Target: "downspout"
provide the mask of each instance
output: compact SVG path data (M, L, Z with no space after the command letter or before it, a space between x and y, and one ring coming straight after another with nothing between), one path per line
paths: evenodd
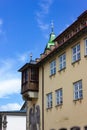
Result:
M44 130L44 66L42 64L42 130Z

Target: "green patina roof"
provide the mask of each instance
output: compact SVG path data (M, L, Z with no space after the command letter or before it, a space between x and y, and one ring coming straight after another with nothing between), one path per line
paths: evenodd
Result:
M53 29L54 29L53 23L52 22L51 31L51 32L48 43L46 45L45 50L45 52L48 48L49 50L51 45L55 45L56 44L52 41L56 38L56 34L55 36Z
M45 48L49 49L51 45L52 45L56 44L52 41L56 38L54 37L56 37L54 33L52 32L50 35L49 42L48 40L47 47Z

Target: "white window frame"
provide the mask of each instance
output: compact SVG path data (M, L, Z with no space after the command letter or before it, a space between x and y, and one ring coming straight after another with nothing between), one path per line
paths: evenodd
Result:
M85 56L87 56L87 39L84 40L85 44Z
M80 44L79 43L73 47L72 50L72 61L73 63L79 60L80 60L81 55L80 52Z
M73 82L74 92L74 100L82 99L83 97L82 84L82 80L80 80L76 82L74 84Z
M63 102L63 94L62 89L62 88L55 91L56 97L56 105L61 105Z
M52 75L56 74L56 60L52 60L54 61L50 62L50 75Z
M47 96L47 108L52 108L52 93L48 93L46 96Z
M66 66L66 54L65 53L60 56L59 57L59 70L61 70L65 68Z

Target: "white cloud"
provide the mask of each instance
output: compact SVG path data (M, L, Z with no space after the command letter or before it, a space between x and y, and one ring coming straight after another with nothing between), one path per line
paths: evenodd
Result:
M13 94L20 93L21 91L21 76L19 72L17 72L19 68L23 66L21 65L23 65L30 60L29 57L30 52L26 52L22 54L17 54L15 58L0 59L0 98L6 98Z
M53 2L53 0L42 0L39 4L39 5L42 10L43 15L44 14L48 14L49 12L50 7Z
M15 57L15 60L14 58L10 59L12 58L5 59L1 60L3 59L0 59L0 99L7 98L11 98L11 96L16 94L20 94L21 90L21 78L20 73L17 72L19 64L22 64L21 60L19 63L19 57ZM14 110L20 110L20 109L22 106L23 101L21 104L16 103L9 103L4 105L0 105L0 111L6 111L11 110L9 111ZM14 101L15 102L15 98Z
M17 71L15 71L16 67L17 62L16 64L17 61L14 59L2 59L4 60L0 59L0 78L1 76L0 81L7 79L6 80L11 78L17 76L17 72L16 74Z
M38 18L38 24L41 30L47 30L49 26L48 24L43 23L43 21L40 21Z
M22 106L20 104L16 103L8 103L8 104L0 106L0 111L7 111L16 110L20 110Z
M0 98L7 97L9 95L17 93L20 93L20 88L21 84L20 83L20 79L15 79L17 78L13 79L5 80L0 81Z
M39 7L40 11L39 9L36 13L36 18L38 25L41 30L47 30L49 26L49 24L45 23L44 20L45 18L48 14L50 10L50 8L54 0L40 0L39 5L38 3Z
M27 52L26 52L22 54L16 54L16 57L14 58L0 59L0 98L6 98L13 94L20 93L21 91L21 75L18 71L17 73L18 69L20 69L27 61L28 63L30 59L29 54L30 56L30 51L29 51ZM37 50L33 49L35 50L31 51L33 53L34 51L34 55L35 54Z
M16 68L18 61L14 59L15 60L11 59L5 59L7 60L3 59L5 60L0 60L0 98L6 97L12 94L16 93L20 93L21 86L20 79L21 81L19 74L16 69L18 68Z
M28 60L29 63L29 56L30 52L26 52L22 54L17 54L18 60L23 63L24 63Z

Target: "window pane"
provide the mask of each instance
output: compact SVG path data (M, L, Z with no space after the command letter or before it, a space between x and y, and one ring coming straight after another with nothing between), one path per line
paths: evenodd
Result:
M47 94L47 108L51 108L52 106L52 93L48 93L50 94Z
M66 67L66 55L64 54L60 56L59 59L59 68L60 70Z
M73 50L73 54L77 53L76 52L76 47L74 47Z
M80 51L80 45L78 43L77 47L77 51Z
M38 79L38 68L31 68L31 80L37 81Z
M77 44L76 46L72 48L72 61L74 62L80 59L80 44Z
M76 100L77 99L81 99L83 96L82 85L82 81L78 81L74 83L74 99Z
M63 100L62 102L62 89L60 89L56 91L56 105L58 105L62 104Z
M78 99L78 92L75 92L75 99Z
M75 87L75 91L79 90L78 89L78 85L76 83L74 89Z
M85 41L87 47L87 38Z
M59 60L60 58L60 62L62 62L62 56L60 56Z
M73 62L77 61L76 60L76 55L74 55L73 58Z
M52 75L56 73L56 61L52 61L50 64L50 75Z
M63 62L63 66L65 69L66 65L66 62Z
M80 53L78 53L77 56L77 60L81 59L80 58Z
M82 83L83 82L79 81L79 89L82 89Z
M22 82L24 83L28 81L28 70L24 70L24 72L22 74L22 78L23 78Z
M85 39L85 55L87 55L87 39Z
M66 55L64 53L63 58L64 61L66 59Z
M80 90L79 93L79 98L82 98L83 97L82 90Z
M86 52L85 52L87 56L87 47L86 49Z

